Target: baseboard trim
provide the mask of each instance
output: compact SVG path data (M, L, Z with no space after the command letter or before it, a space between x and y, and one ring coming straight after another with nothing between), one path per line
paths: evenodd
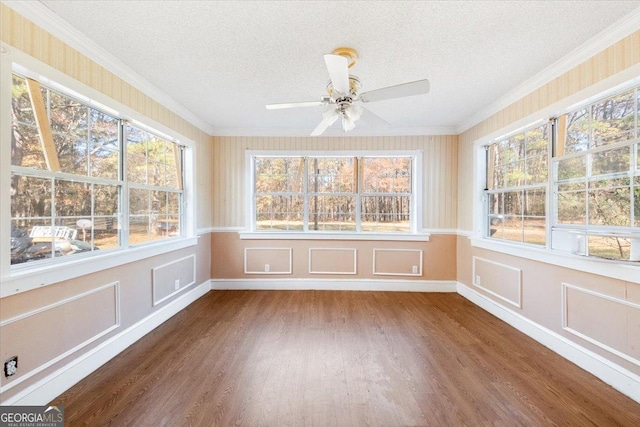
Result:
M270 279L261 278L257 279L211 279L211 290L334 290L359 291L440 292L457 292L456 286L457 282L444 280L421 280L391 279L385 280L377 279L295 279L291 278L277 279Z
M457 293L507 323L578 366L594 375L620 392L640 403L640 377L632 372L558 334L507 308L463 284L457 282Z
M97 369L134 343L157 327L211 290L211 282L207 280L181 296L114 336L105 341L95 348L83 354L69 363L6 400L0 403L4 405L43 405L48 403Z

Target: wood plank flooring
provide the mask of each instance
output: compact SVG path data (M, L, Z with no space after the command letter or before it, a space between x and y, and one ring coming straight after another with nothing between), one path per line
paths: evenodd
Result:
M491 425L514 426L640 426L640 405L456 294L416 293L301 291L211 291L52 402L65 405L66 425L163 426L410 426Z

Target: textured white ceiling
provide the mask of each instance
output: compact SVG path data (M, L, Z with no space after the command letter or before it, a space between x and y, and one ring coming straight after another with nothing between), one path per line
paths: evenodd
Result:
M325 94L328 77L322 55L339 46L351 46L360 53L359 63L350 71L361 79L364 91L425 78L431 81L431 92L427 95L368 104L368 108L389 122L399 134L427 128L455 128L478 112L640 6L639 1L431 1L427 2L289 1L47 1L41 3L192 112L216 128L216 133L263 134L289 133L293 130L311 131L321 119L322 108L268 111L263 107L267 103L314 100ZM360 131L367 131L366 124L359 123Z

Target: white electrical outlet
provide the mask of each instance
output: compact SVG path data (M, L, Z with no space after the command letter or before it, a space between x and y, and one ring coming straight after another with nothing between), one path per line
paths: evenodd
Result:
M480 275L476 275L475 280L475 284L477 285L481 285L481 279Z
M177 279L175 281L175 290L178 290L180 287L180 281L181 280Z
M418 266L414 265L413 267L412 265L412 274L418 274Z
M269 272L270 270L270 266L269 264L265 264L264 268L264 272Z

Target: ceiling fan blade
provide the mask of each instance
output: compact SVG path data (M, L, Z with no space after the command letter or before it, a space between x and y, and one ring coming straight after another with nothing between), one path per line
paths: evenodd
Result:
M325 105L329 102L323 101L307 101L305 102L284 103L274 104L267 104L265 108L271 110L280 109L294 108L303 107L312 107Z
M365 108L361 107L362 108L361 115L361 119L368 123L371 126L375 128L383 128L388 127L391 125L380 117L369 110Z
M336 109L333 108L323 113L323 119L319 125L315 128L311 134L311 136L319 136L341 116Z
M331 80L334 90L344 95L349 94L349 84L348 61L345 57L333 54L325 54L324 58Z
M383 88L362 93L359 99L363 102L371 102L397 98L429 93L430 87L429 80L425 79L412 82Z

